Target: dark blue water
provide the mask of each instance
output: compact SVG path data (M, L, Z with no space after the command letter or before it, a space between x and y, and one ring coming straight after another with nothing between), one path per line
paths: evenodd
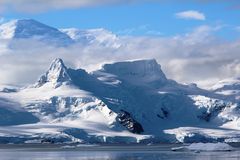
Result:
M38 147L34 146L34 147L29 146L25 148L26 147L20 146L22 147L6 147L4 148L0 147L0 159L3 160L176 160L174 159L181 160L225 160L227 159L236 160L240 159L240 149L235 151L227 152L202 152L198 153L187 151L175 152L171 151L171 146L117 146L85 147L81 147L73 149L62 149L59 147L48 147L50 146L42 147Z

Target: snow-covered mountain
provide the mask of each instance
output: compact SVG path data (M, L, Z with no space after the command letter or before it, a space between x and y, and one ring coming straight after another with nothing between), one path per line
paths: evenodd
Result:
M21 20L13 20L4 24L0 25L0 38L3 39L9 39L13 40L20 39L32 39L39 40L45 42L49 42L60 45L68 45L73 43L73 40L67 35L63 33L57 29L46 25L34 20L30 19L23 19Z
M221 81L220 81L212 87L211 86L211 90L218 94L220 94L232 97L237 101L240 101L240 78L238 77L236 78L231 78L225 79Z
M188 142L211 141L228 141L240 139L239 130L239 116L240 108L238 103L228 100L228 96L220 95L209 91L203 90L194 85L183 85L167 78L161 69L161 67L155 59L120 62L110 64L106 64L99 70L89 73L82 69L72 69L65 66L64 62L60 59L55 59L46 73L42 75L36 83L27 87L18 89L4 88L0 93L0 109L2 117L8 117L6 122L0 125L0 143L6 143L10 142L19 143L48 142L52 143L59 142L111 143L133 143L164 142ZM16 118L22 119L15 124ZM27 118L21 118L22 115ZM20 117L13 115L18 114Z
M105 29L101 28L95 29L91 29L83 30L75 28L69 28L65 29L61 29L62 32L65 33L69 36L74 40L78 42L85 43L96 44L100 44L106 47L117 48L121 47L122 43L121 45L119 38L116 35L109 31Z
M93 45L91 44L101 45L107 47L116 48L120 48L121 44L117 36L111 32L101 28L99 29L92 29L82 30L74 28L64 29L58 29L44 24L35 20L29 19L21 19L19 20L12 20L6 23L0 25L0 39L10 42L6 44L8 44L11 48L14 44L14 42L17 43L20 41L29 40L34 40L38 42L42 42L51 45L65 47L73 44L80 43L86 45Z

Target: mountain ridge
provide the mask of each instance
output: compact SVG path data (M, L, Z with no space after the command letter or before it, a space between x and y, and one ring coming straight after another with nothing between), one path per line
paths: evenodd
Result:
M41 143L45 142L58 143L155 143L166 142L170 143L181 142L207 142L228 141L240 139L239 130L239 115L240 111L238 95L240 88L238 89L239 79L233 79L229 81L224 81L212 90L206 90L199 88L195 84L185 85L168 78L161 69L161 65L154 59L147 59L117 62L110 64L106 64L100 69L89 73L83 69L68 68L64 63L62 59L58 58L53 61L48 69L39 79L35 84L22 88L16 88L6 87L0 90L0 111L1 117L9 117L7 120L0 123L0 143L19 143L36 142ZM7 38L11 41L22 39L36 39L49 45L55 44L64 46L82 42L81 43L89 45L103 45L116 49L120 47L117 36L103 29L97 30L87 30L83 31L77 29L69 35L71 30L61 30L50 27L33 20L19 20L0 25L0 38ZM233 93L228 96L224 93ZM108 42L113 40L113 44ZM13 123L16 121L20 123Z
M21 132L16 132L15 127L19 127L18 125L0 126L0 133L2 129L6 134L2 137L9 137L13 136L19 141L23 142L31 140L39 141L46 141L49 139L55 143L62 142L74 143L78 142L87 143L145 143L152 142L156 143L163 142L186 142L221 141L233 138L238 138L237 129L237 125L240 111L237 103L223 99L224 95L220 95L192 86L180 84L166 77L157 61L152 59L148 60L142 60L119 62L104 65L102 69L89 73L82 69L75 69L67 68L62 59L57 58L52 63L49 68L36 84L10 92L0 92L0 97L9 102L17 102L25 112L31 114L40 121L39 123L21 124L20 128ZM40 137L38 132L31 130L37 127L44 128L45 132ZM230 129L231 133L227 132L224 134L224 128ZM24 135L27 131L31 135ZM211 133L217 133L213 136ZM22 140L20 137L26 137Z

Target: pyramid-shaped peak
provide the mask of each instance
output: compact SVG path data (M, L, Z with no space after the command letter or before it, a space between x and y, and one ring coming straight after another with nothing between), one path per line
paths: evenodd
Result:
M62 68L66 68L66 67L62 59L61 58L57 58L53 60L50 66L50 69L48 70L53 70L58 68L58 69Z
M36 86L40 87L46 83L51 83L53 84L55 88L63 83L70 83L71 81L71 79L68 73L68 70L64 63L62 59L58 58L56 58L51 64L49 70L42 76L41 77L38 82Z

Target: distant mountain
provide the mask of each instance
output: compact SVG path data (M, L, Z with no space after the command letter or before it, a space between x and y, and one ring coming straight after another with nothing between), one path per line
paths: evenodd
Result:
M61 29L62 32L67 34L69 36L74 40L78 42L85 43L96 44L100 44L107 47L117 48L121 47L121 44L119 39L116 35L109 31L102 28L96 29L92 29L82 30L74 28L70 28L66 29Z
M49 26L35 20L29 19L22 19L18 20L13 20L6 23L0 25L0 39L9 40L10 44L16 40L27 40L31 39L52 45L57 46L65 47L76 43L80 43L85 45L94 44L109 47L115 48L119 48L121 45L117 36L109 31L102 29L94 29L82 30L73 28L67 29L62 29L60 30L56 28Z
M0 108L6 106L11 110L19 109L18 116L23 115L27 117L22 119L20 125L14 123L17 117L11 116L10 112L1 112L3 116L9 117L9 122L1 125L0 122L1 143L13 142L14 143L58 143L72 142L93 143L147 143L152 142L156 143L161 142L200 142L231 141L240 138L238 132L239 115L240 111L238 104L230 100L228 96L220 95L209 91L203 90L194 85L183 85L167 78L161 69L161 67L155 59L118 62L111 64L106 64L99 70L89 73L82 69L75 69L67 68L61 59L55 59L46 73L42 75L36 83L27 87L13 90L5 88L0 92L0 96L4 101L0 101ZM7 105L9 104L19 104L17 105Z
M68 45L73 43L73 40L67 35L63 33L57 29L46 25L34 20L30 19L24 19L20 20L13 20L7 23L0 25L0 38L3 39L34 39L46 42L50 42L54 44L61 45Z

